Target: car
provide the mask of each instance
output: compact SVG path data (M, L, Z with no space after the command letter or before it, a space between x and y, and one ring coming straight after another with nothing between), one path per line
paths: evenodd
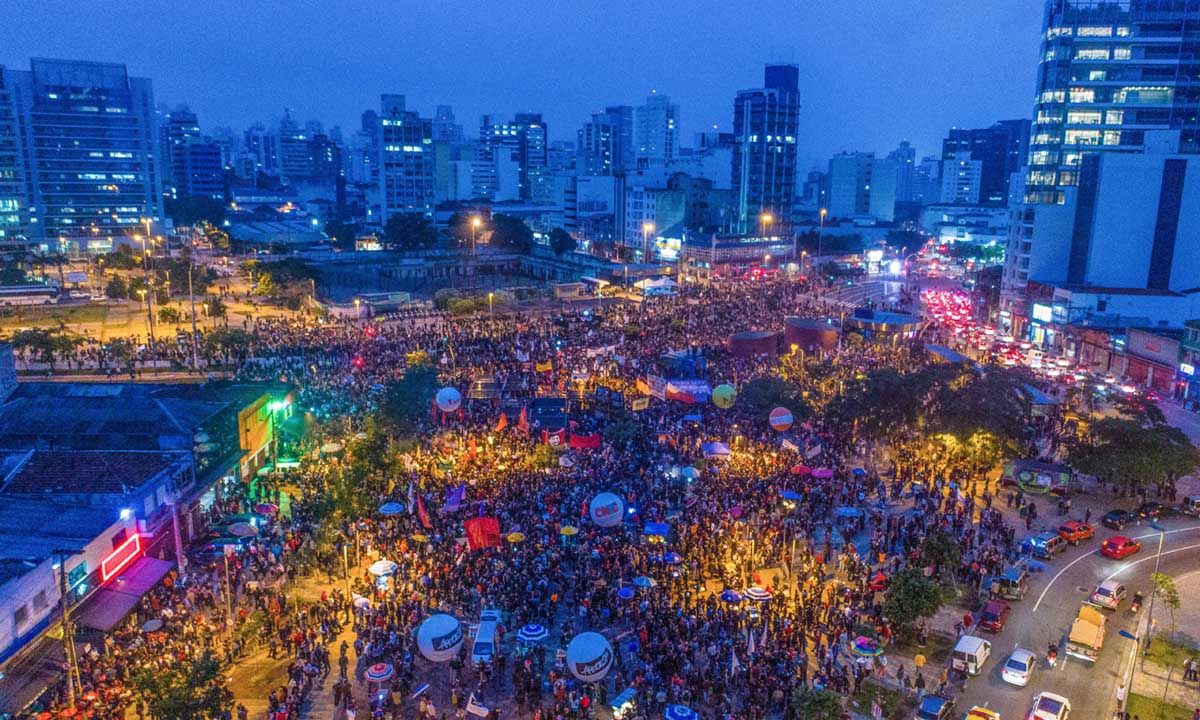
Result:
M1113 559L1119 560L1136 553L1140 551L1142 545L1139 541L1123 536L1118 535L1108 539L1101 545L1100 552L1104 555Z
M1032 652L1019 647L1014 649L1004 664L1002 670L1002 680L1010 684L1022 687L1027 685L1037 664L1037 660Z
M1162 504L1152 501L1141 504L1137 510L1137 517L1144 519L1157 519L1163 512L1165 508Z
M951 716L954 711L955 703L952 699L936 695L929 695L924 698L919 707L915 716L916 720L950 720Z
M1200 495L1192 495L1184 498L1176 510L1179 514L1194 517L1200 517Z
M980 612L977 624L980 629L992 632L998 632L1002 631L1006 622L1012 611L1010 605L1005 600L989 600Z
M91 293L87 291L83 290L72 290L68 292L68 298L75 300L89 300L91 297Z
M1153 402L1157 402L1161 400L1159 393L1152 389L1148 389L1144 391L1143 396L1146 400Z
M976 706L970 709L962 720L1000 720L1001 717L999 713L984 707Z
M1128 525L1136 521L1138 516L1128 510L1114 509L1105 514L1101 519L1101 523L1106 527L1116 530L1122 530Z
M1117 609L1124 600L1127 594L1125 586L1114 580L1104 580L1089 597L1090 602L1103 608L1113 610Z
M1067 550L1067 542L1054 532L1042 532L1025 538L1022 543L1022 550L1037 558L1051 560L1058 554Z
M1043 692L1036 696L1027 720L1067 720L1072 706L1067 698L1050 692Z
M1094 538L1094 527L1090 524L1079 521L1069 521L1062 524L1058 529L1059 536L1072 545L1077 545L1082 541Z

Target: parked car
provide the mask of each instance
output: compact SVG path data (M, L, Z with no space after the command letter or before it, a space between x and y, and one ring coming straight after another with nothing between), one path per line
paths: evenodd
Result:
M1072 545L1078 545L1080 541L1092 539L1095 533L1093 525L1079 521L1069 521L1062 524L1058 529L1059 536Z
M1142 504L1137 511L1137 517L1145 519L1156 519L1166 512L1167 507L1157 502L1150 501Z
M1089 597L1090 602L1106 609L1115 610L1124 600L1127 594L1126 586L1115 580L1104 580Z
M1028 716L1028 720L1066 720L1069 716L1071 707L1068 698L1048 692L1044 692L1035 697L1032 708Z
M1142 545L1139 541L1123 536L1118 535L1107 539L1101 546L1100 553L1113 559L1119 560L1136 553L1140 551Z
M916 720L950 720L954 711L955 703L952 699L936 695L929 695L924 698L919 707L915 716Z
M1051 560L1056 556L1067 549L1067 542L1056 533L1052 532L1042 532L1024 539L1022 549L1031 555L1040 559Z
M980 629L992 632L998 632L1002 631L1006 622L1012 611L1010 604L1003 600L990 600L984 606L980 612L977 624Z
M1178 507L1177 511L1181 514L1193 517L1200 517L1200 495L1192 495L1194 496L1185 497Z
M1018 647L1012 652L1002 668L1002 679L1007 683L1022 687L1027 685L1037 663L1036 658L1032 652Z
M1104 526L1118 531L1133 523L1137 520L1137 516L1130 511L1118 509L1111 510L1102 517L1101 522Z
M1028 572L1021 567L1010 567L1000 575L990 579L986 587L990 597L994 599L1019 600L1023 599L1028 590Z

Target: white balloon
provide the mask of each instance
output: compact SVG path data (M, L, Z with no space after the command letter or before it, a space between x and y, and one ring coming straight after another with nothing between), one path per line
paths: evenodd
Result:
M457 411L461 405L462 401L462 397L458 390L452 387L444 387L437 392L436 399L437 406L441 411L449 413Z
M596 495L591 501L589 507L589 514L591 518L598 526L606 528L618 525L623 521L624 503L620 497L612 493L606 492Z
M585 632L576 636L569 644L566 651L568 668L577 679L586 682L594 682L603 679L614 662L614 656L612 647L608 640L598 633L592 632Z
M464 641L463 629L459 620L448 614L437 614L429 617L419 627L417 633L418 648L422 655L432 662L444 662L450 660L456 656Z

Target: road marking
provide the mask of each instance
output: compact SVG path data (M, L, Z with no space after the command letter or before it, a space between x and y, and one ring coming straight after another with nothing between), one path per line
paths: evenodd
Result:
M1062 568L1050 581L1040 594L1037 601L1034 606L1032 612L1037 612L1040 605L1047 593L1056 581L1069 569L1079 562L1096 554L1098 550L1094 551L1090 551L1072 561ZM1200 525L1166 531L1164 534L1170 534L1200 530ZM1132 539L1143 539L1152 537L1156 537L1159 533L1152 533L1150 534L1138 536Z
M1200 548L1200 544L1193 545L1169 550L1164 550L1161 554L1157 553L1153 555L1128 563L1122 567L1115 571L1105 578L1105 581L1110 580L1134 565L1158 558L1161 555L1166 555L1178 552Z

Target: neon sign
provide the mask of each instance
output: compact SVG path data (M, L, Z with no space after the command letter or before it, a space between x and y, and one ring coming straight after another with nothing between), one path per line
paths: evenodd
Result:
M120 545L108 556L101 563L102 582L106 582L126 567L141 554L140 535L134 533Z

